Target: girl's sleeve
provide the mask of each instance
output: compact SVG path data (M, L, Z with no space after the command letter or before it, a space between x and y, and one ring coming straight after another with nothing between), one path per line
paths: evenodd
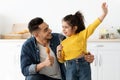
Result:
M101 22L98 17L94 22L87 27L85 31L86 31L86 38L88 38L91 34L92 36L92 34L99 25Z

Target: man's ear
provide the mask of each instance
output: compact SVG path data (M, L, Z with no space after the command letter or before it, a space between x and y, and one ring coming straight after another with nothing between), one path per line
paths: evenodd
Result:
M32 33L35 37L38 37L38 33L36 31Z

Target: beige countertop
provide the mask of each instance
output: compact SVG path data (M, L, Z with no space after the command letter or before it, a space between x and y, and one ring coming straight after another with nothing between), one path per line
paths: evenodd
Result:
M88 42L120 42L120 39L88 39Z
M120 42L120 39L88 39L88 42ZM0 41L25 41L27 39L0 39Z
M23 42L27 40L25 39L0 39L0 42L8 42L6 41L15 42Z

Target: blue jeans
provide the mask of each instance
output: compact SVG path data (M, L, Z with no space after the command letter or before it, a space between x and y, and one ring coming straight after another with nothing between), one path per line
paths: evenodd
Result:
M60 79L55 79L44 75L38 74L32 74L34 75L27 76L25 80L62 80Z
M91 80L91 72L90 63L85 60L83 56L82 58L79 59L75 59L66 61L66 80Z

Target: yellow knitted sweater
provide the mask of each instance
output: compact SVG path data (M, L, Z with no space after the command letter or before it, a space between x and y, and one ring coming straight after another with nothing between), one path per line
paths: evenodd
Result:
M85 29L84 30L79 32L79 33L76 34L66 38L66 39L61 42L61 43L63 47L62 51L61 52L61 58L59 58L59 62L63 63L64 61L73 59L79 57L83 52L87 53L86 46L87 48L87 40L88 38L94 31L101 22L98 17L96 20Z

